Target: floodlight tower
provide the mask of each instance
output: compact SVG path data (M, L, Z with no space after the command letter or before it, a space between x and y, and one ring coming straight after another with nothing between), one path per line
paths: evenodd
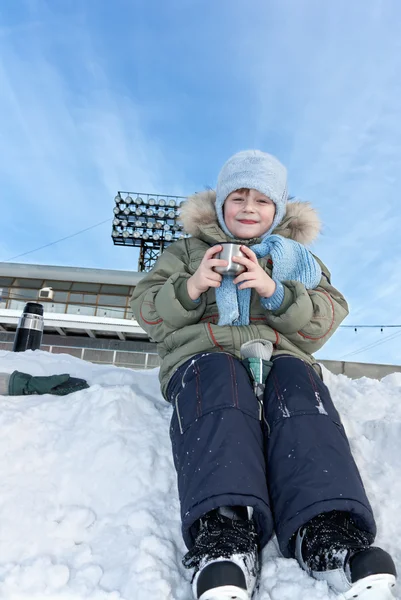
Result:
M140 251L138 265L138 271L150 271L163 249L174 241L184 238L182 227L178 222L178 209L185 197L179 196L154 195L119 191L115 198L115 203L112 236L114 244L135 247L139 247Z

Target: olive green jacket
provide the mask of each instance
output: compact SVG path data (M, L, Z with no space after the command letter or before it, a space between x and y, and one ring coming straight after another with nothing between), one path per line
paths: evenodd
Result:
M233 241L219 228L214 207L215 193L211 190L191 196L182 207L181 216L185 231L193 236L171 244L158 259L154 267L137 285L131 299L132 310L139 324L157 344L157 349L162 361L160 372L161 389L164 397L170 377L179 366L195 354L205 352L226 352L240 359L240 346L247 341L259 338L271 341L274 346L273 355L285 353L297 356L315 367L320 375L320 370L312 354L321 348L348 314L348 306L343 296L330 283L330 273L324 264L316 257L322 269L322 277L318 287L308 291L302 283L295 281L284 281L285 296L280 310L272 311L264 309L256 292L252 289L249 326L218 326L218 312L214 287L201 295L200 302L193 302L187 291L187 280L197 270L207 248L222 242ZM320 223L315 211L307 202L288 202L286 217L274 233L290 238L306 245L316 237L320 229ZM270 257L258 260L270 276L273 266ZM261 240L253 239L245 242L251 245Z

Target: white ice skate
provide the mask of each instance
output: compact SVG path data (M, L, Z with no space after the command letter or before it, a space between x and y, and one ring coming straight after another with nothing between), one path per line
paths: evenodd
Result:
M201 521L200 529L193 547L184 558L183 563L187 568L195 568L192 584L194 599L199 600L250 600L254 590L258 574L259 563L258 556L258 538L251 515L252 511L246 507L222 507L207 514Z
M309 532L309 540L305 543L305 538L308 534L308 524L299 530L296 537L295 556L302 568L317 580L323 580L345 600L394 600L394 595L397 575L394 563L390 555L380 548L367 545L362 543L357 530L349 521L344 527L338 526L335 530L336 535L332 536L333 530L326 526L317 527L314 534ZM333 520L330 525L332 528Z

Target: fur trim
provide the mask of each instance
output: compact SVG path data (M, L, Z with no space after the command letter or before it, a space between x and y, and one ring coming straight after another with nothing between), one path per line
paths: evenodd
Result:
M181 204L180 211L180 220L184 227L185 232L194 237L198 237L200 233L200 226L205 225L217 224L217 217L215 208L216 194L215 190L206 190L202 192L199 192L189 197L186 201Z
M292 239L304 245L308 245L315 241L322 229L322 224L316 209L308 202L296 200L287 203L286 209L286 213L282 221L273 232L284 237Z
M286 213L280 225L275 229L273 233L292 239L304 245L311 244L317 237L321 230L321 221L316 211L309 202L295 201L289 201L286 206ZM216 224L217 226L217 217L215 208L216 194L214 190L206 190L190 196L181 206L180 215L180 220L184 227L185 232L194 237L200 237L202 226Z

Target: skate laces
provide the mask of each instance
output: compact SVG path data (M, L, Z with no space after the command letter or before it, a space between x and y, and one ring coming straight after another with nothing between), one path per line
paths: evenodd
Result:
M201 562L205 559L213 560L219 558L229 558L234 554L256 554L258 545L258 536L255 529L253 521L249 519L243 520L234 520L218 513L217 511L211 511L202 522L200 530L196 538L193 548L187 552L182 561L183 565L188 569L195 568L199 568Z
M302 557L310 570L317 571L330 570L343 567L345 562L356 552L368 548L374 540L374 536L368 532L358 529L349 512L337 511L323 513L315 517L305 525L302 546Z

